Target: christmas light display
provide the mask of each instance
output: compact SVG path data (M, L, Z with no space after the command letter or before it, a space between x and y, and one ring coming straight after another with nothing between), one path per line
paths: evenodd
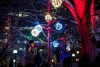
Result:
M56 8L60 7L63 1L61 0L51 0L51 2L54 7L55 8Z
M31 34L35 37L37 37L38 36L40 32L36 29L33 29L31 32Z
M56 30L62 30L63 26L62 24L58 22L58 24L57 22L55 26Z
M47 22L53 19L52 18L52 17L48 12L45 17L45 19Z
M36 29L40 32L42 32L42 26L40 25L36 25L35 28Z

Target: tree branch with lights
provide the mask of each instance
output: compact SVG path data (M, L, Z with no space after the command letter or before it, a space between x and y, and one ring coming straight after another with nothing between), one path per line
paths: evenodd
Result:
M90 25L88 24L91 24L93 29L94 29L95 24L94 17L94 0L89 0L91 1L85 0L73 0L75 5L75 8L73 7L71 3L67 0L65 0L64 5L65 3L65 6L69 9L72 14L78 25L78 29L80 33L81 39L81 44L82 54L90 57L90 60L93 61L95 57L95 46L92 40L92 38L90 38L90 31L89 33L90 29ZM91 16L92 13L92 18Z

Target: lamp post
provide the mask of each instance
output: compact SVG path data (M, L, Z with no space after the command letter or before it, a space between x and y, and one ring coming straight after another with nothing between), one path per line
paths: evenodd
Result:
M16 54L19 52L17 50L13 50L14 57L13 61L14 65L14 67L16 67Z

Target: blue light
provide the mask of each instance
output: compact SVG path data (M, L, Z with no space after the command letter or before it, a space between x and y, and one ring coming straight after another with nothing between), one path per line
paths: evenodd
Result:
M35 28L36 29L40 32L42 32L42 28L43 29L41 25L36 25Z
M61 23L57 22L55 26L56 30L62 30L63 25Z
M53 41L53 45L54 47L58 47L59 46L59 42L57 41Z
M63 62L64 59L69 57L68 54L63 53L60 57L60 61Z

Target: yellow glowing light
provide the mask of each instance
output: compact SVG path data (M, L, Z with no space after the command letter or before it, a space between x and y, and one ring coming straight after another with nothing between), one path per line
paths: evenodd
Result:
M56 8L60 7L63 1L61 0L51 0L52 5Z
M48 12L45 17L45 19L47 22L53 19L52 18L52 17Z

